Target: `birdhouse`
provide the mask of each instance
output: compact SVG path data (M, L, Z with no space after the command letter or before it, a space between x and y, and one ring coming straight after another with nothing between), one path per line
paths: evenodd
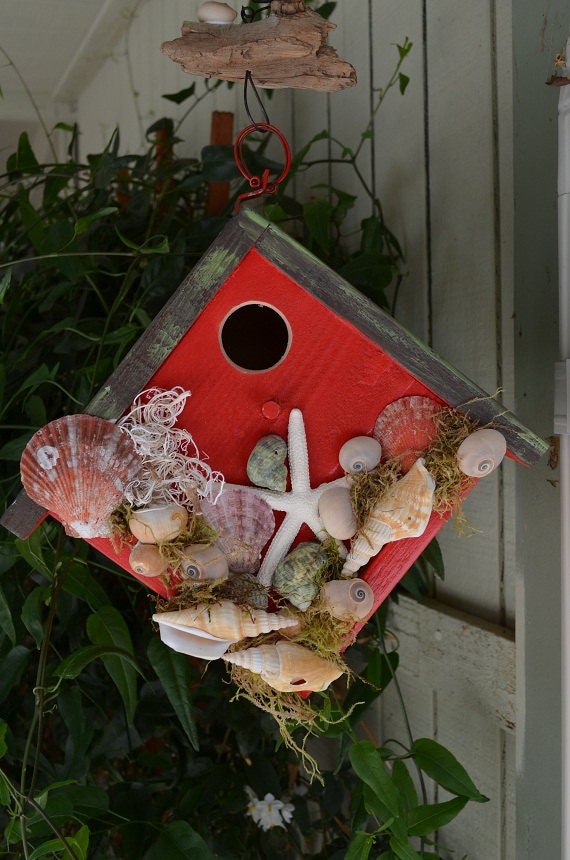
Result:
M293 551L332 536L340 555L341 579L357 576L374 594L367 608L368 616L385 598L453 512L454 506L504 454L531 466L547 447L495 400L456 371L302 247L254 213L244 210L233 218L86 409L90 415L115 422L155 392L173 392L179 403L175 427L192 439L193 450L184 449L186 458L206 463L215 491L202 501L205 515L219 539L224 496L247 487L265 508L250 515L259 529L267 509L272 515L260 546L253 551L259 562L251 568L265 586L275 586L274 572ZM152 576L132 562L132 542L118 544L107 537L79 531L90 543L162 596L168 596L176 583L165 565ZM375 474L383 463L391 463L394 480L360 528L349 524L362 474ZM460 480L453 503L436 504L438 455L433 446L450 429L453 462L463 459ZM31 532L47 512L23 492L3 517L3 524L22 538ZM58 448L43 441L34 469L51 468ZM251 457L268 445L267 475L257 476ZM479 437L474 453L468 450L474 437ZM295 578L286 567L281 579ZM117 465L107 467L118 481ZM287 584L279 589L287 597Z

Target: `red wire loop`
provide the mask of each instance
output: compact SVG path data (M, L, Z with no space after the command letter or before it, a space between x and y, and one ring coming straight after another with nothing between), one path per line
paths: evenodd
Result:
M234 211L238 210L243 200L258 197L264 194L272 194L276 192L280 183L284 180L289 171L291 163L291 151L288 143L283 133L276 127L268 123L254 123L241 130L234 143L234 156L238 169L248 182L251 190L239 195L235 204ZM274 180L269 180L269 168L265 169L261 177L251 174L245 162L243 150L243 143L249 135L257 131L273 133L278 137L283 147L285 159L282 171Z

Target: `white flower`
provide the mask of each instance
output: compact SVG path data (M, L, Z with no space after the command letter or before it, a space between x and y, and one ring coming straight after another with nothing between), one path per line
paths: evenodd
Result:
M246 814L251 816L254 822L265 831L269 830L272 827L277 826L285 828L285 824L291 821L294 810L294 805L275 798L273 794L267 793L261 801L250 787L246 786L245 789L250 799L249 803L247 807Z

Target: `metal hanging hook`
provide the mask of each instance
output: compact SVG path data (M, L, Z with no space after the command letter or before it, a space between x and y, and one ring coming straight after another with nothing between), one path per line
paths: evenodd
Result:
M270 125L269 117L254 83L251 71L247 70L245 74L244 89L244 104L245 110L252 124L256 130L263 132L267 130L261 127L264 125ZM263 115L263 122L260 124L256 123L252 115L248 102L248 86L251 86L259 106Z
M256 9L251 6L242 6L240 15L243 22L246 23L252 23L257 16L271 8L271 4L269 2L267 5L261 6Z

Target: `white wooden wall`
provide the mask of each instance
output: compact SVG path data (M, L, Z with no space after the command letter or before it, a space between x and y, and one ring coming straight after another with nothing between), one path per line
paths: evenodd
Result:
M294 149L326 127L345 144L356 147L370 117L371 87L385 86L396 60L395 44L407 37L415 44L404 70L412 79L404 97L392 91L375 120L375 138L364 146L360 168L382 200L387 220L404 247L407 272L398 308L398 319L488 392L503 389L503 402L543 437L552 433L552 367L556 357L555 134L556 94L544 87L553 55L566 43L569 13L562 0L338 0L332 45L358 68L358 88L329 96L307 92L276 91L267 105L271 120L287 132ZM443 834L447 847L474 860L555 859L560 856L559 745L558 493L546 460L529 472L509 461L498 474L482 482L464 506L475 535L463 539L449 525L440 536L446 565L446 582L434 584L434 600L424 609L404 600L393 613L392 624L401 642L401 682L414 734L433 736L456 753L490 803L469 806ZM182 20L195 17L196 0L140 0L126 34L83 91L75 106L85 152L100 148L118 124L124 148L139 147L144 129L161 115L180 116L183 110L160 99L161 94L180 90L194 81L158 52L160 42L177 37ZM179 131L194 156L209 139L209 115L213 109L236 110L236 129L245 124L239 86L230 91L224 85L191 116ZM392 689L375 718L378 738L403 735L402 713ZM322 166L297 182L297 193L309 193L310 185L329 179L354 194L356 185L348 167L334 166L330 178ZM515 717L515 619L517 630L517 704ZM370 213L364 198L356 220Z

